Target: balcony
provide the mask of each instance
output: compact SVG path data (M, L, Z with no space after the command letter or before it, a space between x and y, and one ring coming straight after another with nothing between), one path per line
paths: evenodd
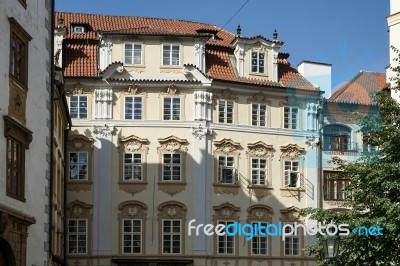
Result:
M358 151L358 147L357 143L353 142L341 142L343 143L335 142L326 142L328 143L324 143L322 149L325 151L332 151L351 152L356 152Z

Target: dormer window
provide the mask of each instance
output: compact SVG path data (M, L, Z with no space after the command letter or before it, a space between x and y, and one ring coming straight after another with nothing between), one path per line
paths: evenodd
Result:
M263 52L257 51L253 51L251 54L251 72L256 73L264 73L265 59L265 53Z
M83 25L73 25L72 28L72 32L75 34L82 34L86 33L86 27Z

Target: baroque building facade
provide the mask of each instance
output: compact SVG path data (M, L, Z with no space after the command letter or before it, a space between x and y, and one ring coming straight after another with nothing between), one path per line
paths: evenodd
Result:
M65 13L56 13L55 51L65 74L65 88L73 127L68 139L67 210L67 263L75 265L312 265L316 262L303 249L312 239L302 234L285 238L257 236L248 241L244 235L208 236L201 231L191 230L189 224L229 225L235 222L242 224L260 222L264 224L313 223L298 214L301 208L319 206L320 196L318 135L320 126L318 118L322 93L294 69L288 61L289 54L279 51L283 43L275 31L271 40L261 36L243 37L239 27L235 35L212 25L180 20Z
M0 64L0 85L1 89L0 104L0 130L2 134L0 145L0 265L47 265L50 254L50 219L51 208L49 200L51 189L50 185L51 173L50 169L51 153L51 92L52 36L51 32L53 15L52 13L53 1L47 0L32 1L28 0L5 0L0 2L0 53L2 57Z

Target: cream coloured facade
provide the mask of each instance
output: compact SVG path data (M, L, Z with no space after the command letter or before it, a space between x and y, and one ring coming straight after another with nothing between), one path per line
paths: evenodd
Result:
M242 236L207 236L201 231L197 237L189 225L207 224L252 223L313 223L299 215L299 209L307 207L318 207L319 199L318 119L320 93L287 63L288 54L278 52L282 42L277 40L277 34L270 40L260 36L249 38L227 32L206 24L161 19L157 29L153 18L135 26L135 17L115 17L121 30L114 30L115 25L101 26L103 20L111 16L57 13L56 44L64 47L61 65L65 68L65 90L68 97L73 126L68 144L67 219L67 259L70 264L95 265L314 265L315 261L303 250L313 239L302 235L282 239L278 236L256 237L248 241ZM164 25L173 22L174 30Z

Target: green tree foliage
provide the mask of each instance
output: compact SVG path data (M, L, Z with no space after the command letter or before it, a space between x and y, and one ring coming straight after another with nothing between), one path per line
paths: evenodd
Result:
M339 257L336 265L349 265L353 266L366 265L400 265L400 105L386 93L380 92L374 97L380 110L379 114L365 116L360 119L358 123L365 142L378 147L380 151L364 154L360 160L353 163L349 163L338 158L332 160L342 172L337 176L350 178L351 184L345 190L348 197L344 204L348 211L337 211L317 209L306 209L302 211L321 223L348 224L350 229L357 228L361 226L380 226L384 228L382 236L371 236L352 234L340 237ZM327 265L328 261L324 260L321 236L318 236L316 245L308 247L308 251L319 259L318 265ZM396 86L392 90L400 87L399 77L400 68L392 68L395 72Z

